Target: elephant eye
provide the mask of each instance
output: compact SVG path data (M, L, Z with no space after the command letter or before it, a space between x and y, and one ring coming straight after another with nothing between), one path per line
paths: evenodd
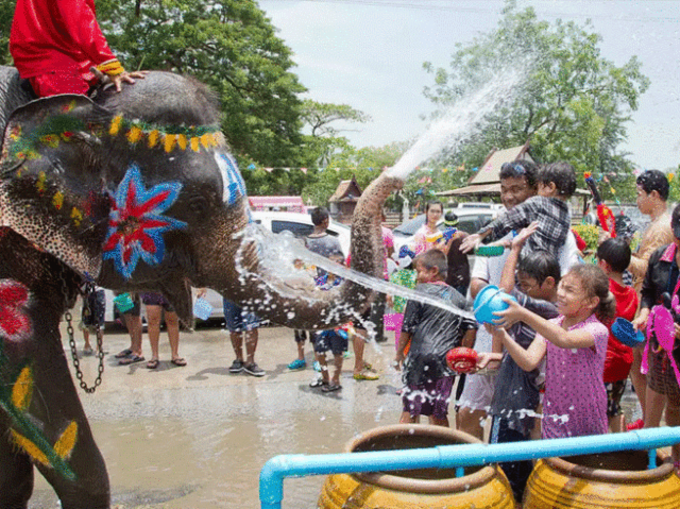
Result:
M206 199L202 196L194 196L190 198L188 205L191 212L197 214L201 214L205 212L208 208L208 203Z

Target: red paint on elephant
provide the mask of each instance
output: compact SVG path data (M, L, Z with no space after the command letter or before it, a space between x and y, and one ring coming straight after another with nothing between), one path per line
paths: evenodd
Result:
M16 281L8 279L0 281L0 334L6 339L12 341L17 341L28 338L31 332L31 324L28 316L24 311L29 299L29 293L28 288Z

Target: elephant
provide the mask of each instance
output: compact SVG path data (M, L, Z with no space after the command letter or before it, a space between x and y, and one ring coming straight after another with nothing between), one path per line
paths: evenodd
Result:
M0 66L0 111L3 135L0 168L0 507L26 507L32 493L35 466L53 487L64 508L109 508L110 490L105 461L97 447L70 374L59 331L59 321L85 287L95 284L117 291L160 291L166 296L187 328L193 325L190 286L211 288L236 304L253 306L258 315L293 328L320 329L342 324L369 306L374 292L348 280L333 290L315 295L291 290L260 263L258 246L242 234L249 223L246 188L219 126L220 112L214 94L202 83L175 73L155 71L119 92L101 87L90 97L69 94L34 100L21 85L16 69ZM402 185L400 180L383 173L364 193L357 206L352 227L352 269L378 277L383 271L380 207L389 193Z

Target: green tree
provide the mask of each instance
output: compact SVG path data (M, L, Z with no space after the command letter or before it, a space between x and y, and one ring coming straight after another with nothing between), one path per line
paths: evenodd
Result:
M532 153L539 162L563 160L571 162L580 174L585 171L603 174L614 173L624 179L631 173L632 165L618 147L626 138L626 124L630 119L630 112L637 110L639 97L648 87L649 81L641 72L639 61L634 57L620 67L601 57L599 45L601 37L593 31L588 21L583 28L572 22L557 21L553 24L538 19L533 9L517 10L515 0L507 2L497 29L476 38L469 45L459 45L452 57L450 70L436 68L426 62L423 67L434 76L434 84L426 89L425 95L439 106L448 105L490 80L498 79L509 64L524 74L524 84L514 98L487 118L486 127L468 141L456 155L458 161L466 161L468 167L479 166L490 149L522 145L530 138Z
M293 166L298 160L301 141L300 102L298 95L306 90L290 70L293 65L291 51L275 33L275 28L253 0L99 0L97 4L99 21L111 46L127 68L162 69L191 75L206 83L219 94L223 114L222 129L242 166L244 161L254 160L264 165Z
M322 167L328 164L333 154L351 149L351 145L346 137L339 134L348 131L347 123L365 123L371 121L370 116L345 104L339 104L321 103L308 99L302 102L301 118L304 123L305 130L309 130L309 134L304 135L303 152L304 165ZM342 128L338 127L338 122L344 123Z
M342 180L350 180L354 175L362 191L382 172L383 168L393 166L409 145L405 143L393 143L382 147L367 147L359 149L349 148L333 155L325 169L315 174L315 180L308 181L302 190L302 195L305 202L309 201L318 206L327 204L328 200Z
M9 50L9 38L15 5L15 1L3 0L5 1L0 2L0 64L5 65L12 65L12 59Z

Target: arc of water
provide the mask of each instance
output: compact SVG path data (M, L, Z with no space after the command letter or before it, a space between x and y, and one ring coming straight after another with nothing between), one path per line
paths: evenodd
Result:
M261 254L260 258L264 267L270 272L284 278L295 272L293 261L298 258L329 272L382 293L398 296L432 305L468 319L474 320L474 316L469 310L458 307L448 302L424 293L406 288L344 267L308 250L295 238L274 234L259 224L251 223L243 233L246 241L256 243ZM245 269L237 264L237 269L243 274ZM309 299L314 300L310 295ZM266 280L262 280L265 285Z

